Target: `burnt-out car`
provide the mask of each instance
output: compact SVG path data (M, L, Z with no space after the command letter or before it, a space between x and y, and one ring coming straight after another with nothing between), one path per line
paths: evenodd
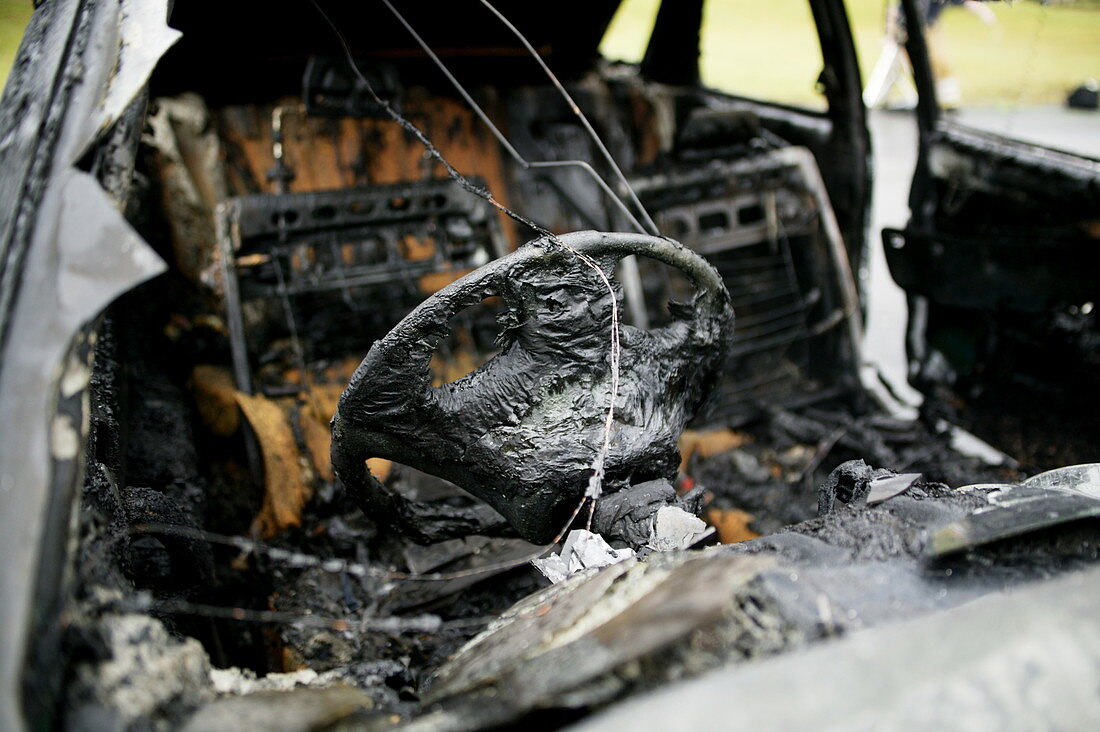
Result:
M894 417L860 381L861 295L869 248L870 140L852 37L841 0L809 2L822 56L820 111L716 92L699 81L701 1L662 2L640 64L609 62L597 50L619 3L150 3L50 0L37 7L0 107L0 411L7 426L0 444L3 728L484 728L525 722L561 727L613 705L595 724L633 724L634 709L684 728L732 703L706 684L727 679L749 724L899 720L895 726L1014 719L1071 728L1094 715L1099 638L1095 624L1097 476L1089 466L1025 479L1024 474L1091 459L1093 422L1048 433L1060 452L989 460L958 452L958 422L999 441L1044 409L1093 393L1099 162L964 130L939 115L921 33L907 39L919 91L920 149L907 228L882 233L894 277L911 295L909 337L914 383L927 391L926 413L916 421ZM556 555L568 576L551 585L530 566L575 528ZM781 678L815 684L813 694L781 688Z

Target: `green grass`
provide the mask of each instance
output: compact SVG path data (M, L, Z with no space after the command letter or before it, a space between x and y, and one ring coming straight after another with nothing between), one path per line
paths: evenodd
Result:
M942 14L940 24L950 64L962 87L964 104L1032 104L1061 103L1067 91L1087 78L1100 78L1100 7L1095 3L1049 5L1023 1L991 4L998 25L989 29L973 13L953 7ZM717 88L749 96L814 107L823 105L814 87L822 63L806 0L707 0L701 64L703 81ZM601 48L607 57L639 61L660 0L625 0ZM883 0L848 0L847 4L861 66L866 78L880 52L885 13Z
M1065 98L1066 92L1088 78L1100 79L1100 7L1043 6L1030 2L1020 2L1013 5L993 8L998 22L994 28L985 27L972 13L957 11L944 15L944 31L952 67L956 69L968 103L1061 103Z
M964 104L1036 104L1061 103L1068 90L1088 78L1100 78L1100 2L1083 2L1042 6L1035 2L1020 0L1012 4L991 3L998 22L995 28L986 27L971 13L954 7L942 15L941 27L951 67L961 83ZM718 88L755 97L814 107L823 106L814 86L821 67L821 57L806 0L708 0L702 42L702 73L705 82ZM631 61L640 60L660 0L625 0L601 48L608 57ZM847 0L861 66L866 76L879 54L884 18L884 0ZM5 79L32 11L31 0L0 0L0 78Z
M820 106L824 104L813 89L822 65L821 55L807 0L708 0L704 10L704 26L701 39L701 71L704 82L713 87L757 97ZM624 0L600 49L609 58L631 61L640 61L660 0Z
M30 18L33 8L31 0L0 0L0 80L6 81L10 68L16 54L24 29Z

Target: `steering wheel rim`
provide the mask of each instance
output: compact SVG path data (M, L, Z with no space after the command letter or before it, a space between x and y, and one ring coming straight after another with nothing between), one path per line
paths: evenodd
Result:
M492 295L501 295L511 307L519 304L509 299L509 288L503 285L550 264L589 267L578 261L577 251L596 261L614 283L613 262L630 255L643 255L678 269L686 275L695 289L689 326L668 339L670 347L683 347L679 339L696 337L725 344L733 320L728 296L720 276L702 257L671 239L644 235L586 231L539 239L453 282L422 302L370 349L342 395L333 422L332 460L337 476L364 509L419 541L433 541L460 535L507 533L507 524L496 513L509 515L500 498L469 490L488 504L467 509L412 502L387 488L372 477L365 467L366 458L407 454L408 444L394 444L377 425L404 420L421 420L429 425L449 418L440 401L445 389L432 386L429 364L454 315ZM461 449L451 455L446 444L434 446L437 460L447 464L461 460ZM519 526L520 533L531 539L546 533ZM512 515L510 524L524 524ZM472 373L486 369L491 360ZM666 329L653 329L647 333L654 334Z

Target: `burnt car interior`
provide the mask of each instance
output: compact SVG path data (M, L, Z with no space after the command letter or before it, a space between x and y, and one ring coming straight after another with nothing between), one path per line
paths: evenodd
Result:
M226 3L177 0L167 24L181 32L125 114L80 161L167 265L166 272L124 294L86 329L82 351L92 364L67 580L40 612L22 680L25 713L46 728L213 728L235 717L216 701L297 688L329 692L297 708L352 709L343 722L381 728L414 721L434 729L564 725L656 685L842 635L850 628L946 607L1095 560L1094 532L1040 534L1038 556L978 521L926 548L921 537L997 502L985 497L1036 472L1095 459L1097 395L1100 163L967 130L940 116L921 34L908 38L920 96L920 151L906 228L869 233L870 141L853 41L841 0L810 1L824 63L818 83L828 108L819 112L718 92L700 84L698 62L704 0L663 1L641 63L609 62L597 50L619 2L520 2L472 3ZM606 527L615 551L650 552L656 516L671 505L707 520L709 536L674 546L721 543L722 561L651 559L648 580L609 566L569 596L580 610L547 631L533 605L574 581L551 585L527 562L570 528ZM638 425L638 451L606 464L605 507L571 511L588 481L568 472L568 436L604 427L604 383L553 350L582 327L564 311L621 319L625 364L610 393L621 398L619 435ZM895 417L861 381L862 306L869 249L882 239L894 279L908 292L911 380L927 397L918 420ZM468 396L507 364L562 371L535 434L492 446L503 458L471 468L447 450L460 430L526 403L517 390L486 406ZM390 404L411 367L425 367L417 389L448 395L447 419ZM495 266L507 284L467 291L413 337L394 343L405 324ZM555 503L500 496L484 487L512 468L533 485L555 486ZM1033 524L1047 494L1032 486L1001 506ZM958 449L957 424L1008 453L992 461ZM609 650L598 661L561 654L589 631ZM592 336L567 357L604 363L606 322ZM585 235L627 231L635 242L614 257ZM1061 493L1063 520L1096 517L1091 501ZM340 452L351 430L372 431L374 452ZM772 560L804 569L809 591L769 570ZM521 632L561 635L533 656ZM594 630L601 592L620 620ZM349 418L365 377L375 405ZM662 640L632 643L630 628L654 628ZM711 607L699 592L709 587L735 605ZM118 690L159 685L139 702ZM369 471L353 491L348 463ZM546 257L507 269L539 246ZM321 711L293 729L321 728ZM975 561L960 550L992 545ZM582 254L561 255L558 239Z

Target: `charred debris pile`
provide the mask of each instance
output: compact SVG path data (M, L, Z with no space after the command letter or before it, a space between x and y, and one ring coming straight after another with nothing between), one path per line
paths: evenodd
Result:
M538 547L517 537L470 535L420 545L369 515L337 484L327 462L327 446L310 445L316 394L339 394L351 372L339 362L319 362L311 371L312 394L247 397L232 382L230 338L220 316L177 275L169 275L127 296L107 315L97 349L81 572L82 613L71 629L72 668L67 701L71 722L86 725L105 709L127 723L170 727L196 710L196 728L279 707L281 694L293 690L302 729L349 708L354 719L380 725L417 717L442 698L461 729L532 715L562 723L626 695L719 665L776 653L857 625L809 623L787 604L798 592L756 580L766 566L732 564L739 553L710 568L690 563L700 550L653 556L621 580L644 586L659 577L701 593L679 611L684 625L656 646L673 655L661 662L631 656L627 633L604 668L549 684L544 695L504 708L484 707L463 689L474 683L450 660L468 641L516 611L512 603L558 590L525 562ZM945 486L1014 482L1018 473L953 451L950 434L888 416L864 393L848 391L781 407L764 402L744 411L733 427L692 426L682 434L670 492L694 496L694 507L717 532L708 542L772 554L814 564L857 567L872 546L910 577L926 531L983 504L977 495L956 495ZM848 462L861 459L874 468L912 474L898 489L909 503L886 523L867 520L856 490L842 490L834 511L818 518L819 494L841 462L855 470L850 487L878 476ZM407 466L371 460L372 473L396 493L429 506L468 509L480 504L445 480ZM412 574L449 573L445 581L417 582L347 572L348 564ZM616 584L617 590L583 589L583 613L601 617L600 604L634 589ZM924 587L906 602L904 615L930 604ZM219 535L260 540L227 546L216 542ZM470 352L455 346L451 363L471 363ZM891 618L884 605L868 611L868 618ZM548 680L558 674L556 662L539 667ZM717 579L732 584L721 592L704 591ZM126 696L134 686L147 692L138 702Z
M95 459L89 462L82 559L83 615L71 628L74 664L68 693L72 719L84 725L96 709L108 708L129 722L166 724L221 697L291 689L318 694L317 709L350 708L407 719L422 710L422 697L433 698L426 682L465 644L518 602L548 584L525 560L537 547L518 538L469 536L420 545L374 521L316 465L302 430L289 429L284 465L311 477L293 488L310 496L284 515L272 481L252 478L243 431L218 430L195 363L217 361L228 367L228 338L216 321L170 277L129 295L106 319L99 344L92 404ZM1019 474L954 452L950 437L920 423L888 417L868 399L848 396L759 412L733 428L689 429L682 435L675 490L701 492L700 514L717 530L714 541L766 550L768 537L827 534L858 545L877 539L913 551L928 517L906 518L907 536L892 536L898 526L858 526L863 509L836 504L839 512L818 519L819 494L836 466L853 460L911 475L900 491L914 502L935 498L963 502L936 519L957 518L979 501L955 496L944 485L1012 482ZM705 656L684 650L670 666L646 667L639 678L617 681L589 699L564 703L562 720L637 690L739 658L752 658L806 642L819 630L780 627L761 638L739 637ZM384 476L390 488L418 501L462 508L475 500L442 479L396 464ZM413 574L474 572L438 582L408 582L341 572L339 561ZM265 548L211 544L204 533L261 539ZM129 684L151 687L144 705L121 705ZM689 620L690 636L709 637L709 624ZM106 665L117 670L117 680L90 672ZM311 409L301 398L288 413ZM287 523L273 531L264 521ZM259 438L265 458L272 447ZM171 527L202 531L180 534Z

